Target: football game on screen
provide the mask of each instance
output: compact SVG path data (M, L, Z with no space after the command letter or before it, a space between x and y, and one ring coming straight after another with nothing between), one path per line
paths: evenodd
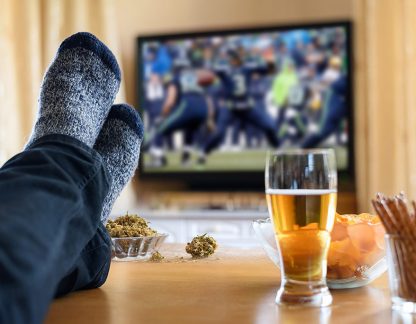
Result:
M349 88L347 36L345 27L330 27L294 29L282 31L259 32L193 37L153 39L146 40L141 47L141 63L142 79L141 92L146 132L143 148L144 162L144 171L150 173L174 172L259 171L264 169L265 150L272 148L302 148L331 147L335 149L339 171L348 169L348 115L351 108L348 96Z

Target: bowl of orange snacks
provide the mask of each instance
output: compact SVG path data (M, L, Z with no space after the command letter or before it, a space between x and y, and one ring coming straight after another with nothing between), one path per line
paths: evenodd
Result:
M385 230L377 216L365 213L357 215L344 215L336 214L336 217L333 230L331 233L331 241L327 261L327 283L329 288L334 289L339 289L360 287L366 285L377 278L387 270L384 238ZM254 221L253 225L256 235L261 242L267 254L278 267L279 265L278 252L273 229L270 219Z
M385 231L378 216L365 213L357 215L342 215L336 214L336 218L333 229L331 233L331 242L328 255L327 272L327 279L331 284L331 288L350 288L359 287L367 284L375 279L385 272L387 268L384 237Z

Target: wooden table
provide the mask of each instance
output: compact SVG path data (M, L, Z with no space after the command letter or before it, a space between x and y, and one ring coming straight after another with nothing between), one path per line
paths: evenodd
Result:
M53 302L45 323L98 323L102 324L157 323L288 323L362 323L412 323L412 316L391 312L387 279L385 274L367 287L347 290L338 290L332 291L334 299L333 306L319 309L307 308L288 309L276 306L274 302L277 289L279 285L279 271L260 249L241 250L235 249L221 249L209 259L193 261L182 252L183 246L169 245L162 251L167 259L160 263L141 262L119 263L113 262L108 280L103 288L75 293Z

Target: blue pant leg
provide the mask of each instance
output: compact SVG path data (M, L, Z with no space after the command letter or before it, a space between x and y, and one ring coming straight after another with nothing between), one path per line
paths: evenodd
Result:
M278 130L271 116L269 116L265 111L255 108L246 111L244 115L246 122L251 124L259 128L266 136L270 144L274 147L278 147L279 145L278 134Z
M278 131L283 126L285 119L285 118L287 107L283 106L278 108L278 116L276 120L276 124Z
M154 145L158 147L162 147L163 143L163 139L170 135L174 131L184 126L188 122L189 116L188 112L189 108L186 102L182 101L177 109L176 109L160 124L151 138L145 140L145 142L142 147L145 151L150 146Z
M48 135L33 143L30 147L7 162L0 170L0 323L41 323L54 296L59 283L76 263L87 244L96 233L99 225L103 201L109 189L109 179L100 155L72 137L61 135Z
M253 147L253 143L254 139L258 144L261 140L262 134L260 130L256 127L255 127L250 124L246 125L245 131L247 146L249 147Z
M162 141L163 139L163 144L167 146L169 150L170 150L174 149L174 145L173 138L172 134L168 134L168 135L163 136Z
M197 124L193 125L190 125L190 127L186 128L184 134L184 142L186 146L192 146L195 144L196 138L197 133L200 128L201 125Z
M96 233L92 239L87 244L82 251L75 263L64 277L60 281L55 293L55 297L60 297L74 291L97 288L101 286L105 283L109 272L111 261L111 240L105 227L102 223L100 223Z
M202 96L190 96L183 100L177 110L163 122L158 131L158 134L161 136L167 135L177 130L181 130L185 131L186 139L186 144L190 144L193 140L196 130L204 123L206 119L208 114L208 110L205 98Z
M239 145L240 133L244 128L241 119L235 119L232 124L232 144L236 146Z
M253 140L256 140L258 144L262 139L262 135L263 135L261 131L258 127L256 127L251 124L247 124L245 129L247 145L248 147L252 147L253 145ZM260 110L265 111L265 105L261 102L256 102L254 108Z
M215 132L209 136L207 140L203 146L204 153L208 154L222 143L225 137L227 128L231 120L232 114L227 108L222 108L218 110L218 115Z
M187 101L182 101L178 109L173 112L160 126L158 130L158 134L162 135L166 135L171 133L179 129L185 128L188 124L194 120L194 112L191 107Z
M147 104L146 108L146 112L148 116L148 123L149 123L148 127L151 131L152 130L157 127L156 124L156 119L160 116L161 108L162 110L163 101L159 100L155 101L149 101ZM163 137L159 136L159 137L155 138L154 143L157 147L162 147L163 145Z

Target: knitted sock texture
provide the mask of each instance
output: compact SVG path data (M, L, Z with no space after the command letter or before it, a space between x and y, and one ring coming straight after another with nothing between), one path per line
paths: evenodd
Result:
M82 32L73 35L66 39L59 48L56 56L45 74L41 88L39 102L39 114L30 139L26 146L27 147L40 137L51 134L61 134L71 136L92 147L105 121L119 88L121 75L119 67L114 56L106 46L92 34Z
M106 165L112 180L111 188L104 201L101 220L104 224L106 222L116 199L129 181L133 176L138 164L140 153L140 148L143 138L143 124L139 114L135 109L125 104L113 105L106 121L97 139L94 149L100 153Z

